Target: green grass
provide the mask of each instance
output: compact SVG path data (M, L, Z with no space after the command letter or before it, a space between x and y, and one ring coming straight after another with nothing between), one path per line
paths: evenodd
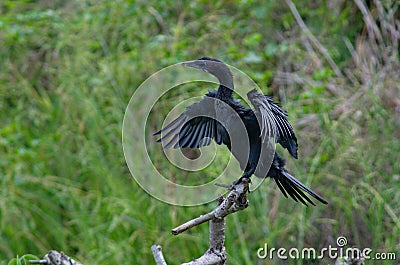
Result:
M400 254L400 192L400 169L398 155L400 151L399 57L387 32L377 23L383 37L383 44L370 39L357 4L347 1L333 8L321 0L312 6L306 1L295 1L305 22L335 60L344 76L338 78L314 46L313 52L307 49L307 39L300 31L290 10L284 3L256 1L223 1L213 4L203 1L192 2L158 1L7 1L0 2L0 264L6 264L10 259L30 253L40 257L53 248L62 251L86 264L154 264L150 249L152 244L161 244L169 264L178 264L199 256L208 248L208 226L202 225L174 238L170 232L172 228L213 208L213 203L196 207L178 207L165 204L149 196L131 178L123 156L121 137L123 114L133 92L151 74L171 64L204 56L217 57L249 74L266 93L274 95L288 111L300 142L300 160L287 159L289 171L329 201L327 206L305 207L283 197L270 179L249 195L250 207L228 218L226 241L229 264L266 264L256 256L257 249L267 244L273 248L312 247L320 249L330 244L336 247L336 238L341 235L347 238L350 246ZM166 95L148 128L155 131L170 107L182 99L200 95L213 87L201 86L200 92L193 89L179 91L179 99ZM158 166L183 181L186 176L170 165L153 144L151 151ZM217 174L227 152L223 150L216 163L195 178L192 183ZM387 0L384 11L398 13L398 5ZM344 38L348 39L359 59L355 61L344 43ZM370 9L376 20L390 18L379 13L373 4ZM290 261L289 264L321 264L321 261ZM275 259L274 264L288 264ZM296 74L287 76L280 72Z

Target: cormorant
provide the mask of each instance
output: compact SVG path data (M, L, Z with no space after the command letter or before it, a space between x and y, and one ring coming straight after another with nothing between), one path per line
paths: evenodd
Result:
M204 57L197 60L182 63L183 66L192 67L214 75L219 80L219 86L217 90L209 91L202 100L187 107L185 111L176 119L154 134L163 136L157 142L170 140L164 147L185 148L197 148L209 145L213 139L218 144L225 144L239 162L244 172L241 178L234 183L240 182L244 178L250 180L250 176L254 174L258 177L265 178L272 177L285 197L289 196L307 206L307 202L315 205L305 192L321 202L327 204L325 200L294 177L285 169L285 160L276 153L270 140L272 138L289 152L296 160L298 146L296 137L292 127L287 119L288 115L273 99L254 90L251 91L246 95L255 109L246 108L232 97L234 87L232 74L227 65L216 59ZM245 129L240 130L240 126ZM246 142L248 147L246 152Z

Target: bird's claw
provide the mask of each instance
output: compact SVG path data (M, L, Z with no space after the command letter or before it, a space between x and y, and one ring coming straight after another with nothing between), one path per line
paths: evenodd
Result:
M237 185L245 181L248 183L251 183L251 179L248 177L242 176L242 177L232 183L232 187L233 186Z

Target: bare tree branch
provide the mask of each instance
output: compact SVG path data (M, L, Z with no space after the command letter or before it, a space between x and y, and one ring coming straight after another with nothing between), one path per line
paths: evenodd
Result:
M183 224L173 229L172 232L173 235L177 235L193 227L216 218L220 219L225 217L227 215L246 208L247 206L247 200L242 202L238 201L241 197L241 196L245 196L248 191L248 182L245 180L240 183L233 186L231 191L225 199L219 197L220 204L212 211L204 215L202 215Z
M177 235L193 227L209 221L210 227L209 229L210 233L210 247L202 256L187 263L183 263L182 265L221 265L226 264L226 251L224 243L225 237L225 216L244 209L248 206L247 194L249 191L249 182L245 179L239 183L232 186L230 191L226 198L220 197L218 199L219 204L214 210L204 215L202 215L183 224L173 229L171 234ZM166 265L165 260L160 263L159 261L159 255L162 255L160 246L152 246L153 255L158 265Z
M153 245L151 248L153 255L155 259L157 265L167 265L167 264L162 253L162 247L158 245Z
M204 215L202 215L183 224L173 229L172 232L173 235L177 235L193 227L201 224L205 222L209 221L214 218L214 214L215 213L211 212Z
M49 253L44 256L42 260L30 260L29 263L32 264L38 264L57 265L84 265L80 263L70 258L70 257L66 255L62 252L54 251L56 250L50 250Z

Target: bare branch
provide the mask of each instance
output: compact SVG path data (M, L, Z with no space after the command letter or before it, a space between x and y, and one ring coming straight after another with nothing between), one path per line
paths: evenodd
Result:
M219 219L218 218L210 220L210 229L209 227L210 235L210 247L199 259L195 259L190 262L181 265L212 265L225 264L226 260L226 250L224 245L225 235L225 218Z
M171 234L177 235L193 227L208 221L210 225L209 229L210 233L210 247L202 256L187 263L183 263L182 265L222 265L226 264L226 251L224 243L225 237L225 216L244 209L248 206L247 194L249 191L249 183L247 179L243 179L240 183L235 184L230 188L231 190L226 198L220 197L218 199L219 204L214 210L204 215L202 215L183 224L173 229ZM162 255L160 246L152 246L153 255L156 261L157 265L166 265L165 261Z
M187 263L183 263L182 265L214 265L225 264L225 261L220 261L222 260L221 256L216 253L212 252L209 249L204 255L199 258ZM226 260L226 257L225 258Z
M172 232L173 235L177 235L193 227L201 224L205 222L209 221L214 218L214 214L215 213L211 212L204 215L202 215L183 224L173 229Z
M210 223L210 249L212 249L217 250L221 252L224 248L225 232L225 220L224 218L220 220L219 219L211 220Z
M42 260L30 260L29 263L32 264L38 264L57 265L82 265L82 264L72 259L68 256L63 253L64 252L59 252L54 250L50 250L48 254L46 254Z
M247 199L240 197L246 195L248 191L248 187L249 183L244 179L242 182L233 186L231 191L225 199L212 211L204 215L202 215L183 224L173 229L172 232L173 235L177 235L193 227L216 218L220 219L225 217L227 215L246 208L247 206ZM241 199L243 201L238 201Z
M153 255L157 265L167 265L167 264L162 253L162 247L159 245L153 245L151 248Z

